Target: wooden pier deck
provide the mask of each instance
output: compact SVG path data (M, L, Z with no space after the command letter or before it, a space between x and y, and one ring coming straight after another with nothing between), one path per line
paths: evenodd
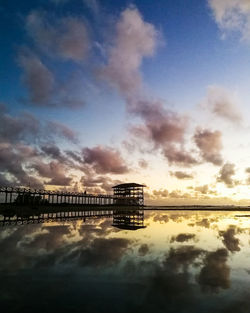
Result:
M77 205L81 205L106 206L115 204L117 199L121 200L121 198L114 195L108 194L91 194L75 192L56 191L42 190L22 188L6 187L0 187L0 204L15 204L20 205L24 204L41 205ZM129 200L129 197L124 197L124 200Z

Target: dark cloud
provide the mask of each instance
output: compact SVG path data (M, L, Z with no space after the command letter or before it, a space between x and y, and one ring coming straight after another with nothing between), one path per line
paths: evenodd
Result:
M177 249L171 248L163 264L166 269L170 269L176 272L180 269L187 270L187 267L190 265L199 257L204 253L204 250L196 248L193 246L183 246Z
M72 177L68 177L64 174L68 171L67 170L64 165L64 164L54 161L48 162L50 163L45 163L39 160L39 162L37 159L37 161L31 164L30 167L31 168L35 170L36 170L40 177L45 177L51 179L48 181L44 181L45 184L50 185L69 186L72 181Z
M240 243L239 239L234 236L237 234L237 229L235 226L231 225L231 227L230 225L226 231L219 231L219 235L223 238L223 243L228 250L228 251L233 252L241 251L240 250Z
M45 155L50 157L54 159L60 160L64 160L63 156L60 149L55 145L49 145L47 146L43 145L42 147L41 145L41 149L45 154Z
M230 188L236 185L238 183L231 177L235 175L235 165L231 163L225 163L220 170L220 173L218 177L217 176L217 180L218 182L222 182L224 183Z
M191 240L195 238L196 236L195 234L182 233L180 234L176 235L178 236L172 236L170 242L183 242Z
M8 113L6 108L6 111L0 114L0 141L2 142L21 143L19 142L32 143L36 143L52 141L57 137L75 143L78 141L76 133L64 124L53 121L43 121L38 120L35 116L25 112L21 112L18 116L13 116Z
M40 104L47 103L50 98L52 93L53 93L55 81L52 73L41 61L38 57L31 53L23 52L19 54L19 63L24 72L22 78L25 85L28 89L31 102Z
M66 178L64 174L67 166L75 167L72 161L67 158L54 143L58 138L73 143L77 143L77 136L70 128L63 124L51 121L41 121L32 115L27 113L22 113L18 116L13 116L8 113L7 109L3 110L0 116L0 157L1 163L0 165L1 183L5 185L24 186L30 186L36 188L42 188L44 182L38 177L37 173L41 173L41 168L47 167L47 177L52 179L47 183L51 184L68 185L72 178ZM48 157L52 160L49 166L44 160Z
M219 249L214 252L210 252L206 257L204 261L204 265L197 277L197 281L200 285L203 291L208 292L208 291L215 292L219 292L220 289L226 289L230 288L230 269L228 265L227 266L228 252L226 249Z
M174 172L170 172L171 176L173 176L179 179L192 179L193 177L193 175L185 172L180 171L176 171Z
M107 239L101 238L97 238L91 243L90 247L81 250L78 259L79 265L82 266L98 267L111 266L118 263L126 252L130 244L130 240L121 238L111 238Z
M78 141L77 134L72 129L65 125L59 122L53 121L49 121L47 124L47 131L55 136L57 136L67 140L73 143L77 143Z
M163 151L164 156L166 157L170 164L175 164L181 166L187 166L187 167L198 164L199 163L197 159L189 152L186 151L182 148L174 145L167 144Z
M139 247L138 252L140 256L144 256L149 253L149 246L147 244L143 244Z
M109 147L99 146L97 146L93 148L85 148L82 150L84 161L85 163L90 165L94 168L97 173L105 174L109 173L116 174L123 174L129 172L129 170L125 162L122 157L118 151Z
M20 149L18 146L14 146L8 143L0 143L0 173L2 177L5 177L2 182L7 184L7 185L11 184L14 186L22 185L20 186L32 186L35 188L41 188L43 185L39 180L30 173L26 171L25 165L28 159L36 154L35 150L31 149L27 146L25 150L23 145Z
M211 227L210 226L210 220L208 218L204 218L201 220L196 222L197 227L198 226L201 226L207 228Z
M43 107L58 107L79 108L85 104L85 97L82 86L84 84L81 71L73 71L68 74L66 78L59 77L54 74L40 57L26 48L19 51L18 62L23 72L22 75L22 81L28 92L27 97L23 99L23 103Z
M179 116L175 113L171 111L164 108L162 103L157 101L150 101L145 99L139 100L141 99L131 102L129 108L130 112L143 118L145 124L142 129L147 136L154 143L156 147L161 146L165 146L166 143L177 143L182 142L184 138L184 134L187 123L186 118Z
M64 17L62 18L50 17L45 12L37 11L32 11L27 17L26 24L26 28L29 34L40 49L52 56L57 56L67 60L80 61L84 60L86 58L90 45L87 29L83 20L73 17Z
M205 161L209 162L215 165L221 165L223 161L221 154L222 147L221 132L219 131L213 131L206 129L197 129L194 135L194 140L197 146L200 150L200 153L202 157Z
M13 142L11 143L23 141L28 142L32 141L32 142L36 141L36 137L40 134L41 130L40 124L38 120L32 115L28 113L22 113L18 116L12 116L6 112L3 112L0 116L0 138L1 142Z
M130 113L140 117L143 121L143 124L130 128L132 133L136 138L141 138L145 140L145 142L153 144L153 149L159 149L166 158L170 164L176 164L182 166L188 166L197 164L198 162L192 155L192 154L186 151L183 146L184 142L184 137L188 122L187 118L179 115L172 111L165 109L162 103L158 101L152 101L145 99L135 99L128 103L128 109Z

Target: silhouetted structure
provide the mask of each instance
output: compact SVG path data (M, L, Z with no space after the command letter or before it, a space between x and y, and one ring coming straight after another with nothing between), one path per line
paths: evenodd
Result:
M132 205L143 206L144 204L144 195L143 188L146 186L144 185L133 183L123 183L125 184L120 184L113 187L112 187L114 191L114 203L118 205Z
M54 191L26 188L0 187L0 203L8 204L23 205L85 205L101 206L120 205L135 205L139 206L144 204L143 193L143 189L144 185L135 184L134 182L130 184L123 184L112 187L114 191L113 195L109 194L101 194L95 195L82 192Z
M113 222L112 226L116 227L120 229L131 230L135 230L139 229L146 228L146 226L144 226L144 212L143 210L133 209L129 209L125 210L114 210L113 213Z
M61 210L55 212L52 207L49 211L48 208L40 210L36 212L27 209L21 210L7 210L0 215L0 226L16 225L31 224L55 222L56 221L64 222L72 220L82 220L84 221L88 218L111 218L113 215L113 210L95 210L91 209L85 210Z

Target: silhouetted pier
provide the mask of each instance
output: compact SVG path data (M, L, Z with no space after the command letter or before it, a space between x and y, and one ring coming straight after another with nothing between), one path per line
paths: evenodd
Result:
M143 205L144 201L143 194L143 189L144 185L141 185L133 183L127 184L121 184L113 187L114 191L114 194L91 194L78 192L58 191L54 191L26 188L0 187L0 204L31 205L72 205L104 206L117 205Z
M73 220L82 220L85 222L86 218L111 218L113 215L113 210L70 210L66 211L64 210L56 212L46 210L38 212L28 212L24 210L24 212L14 212L11 215L7 210L0 218L0 226L14 225L35 224L42 223L46 222L46 223L58 221L61 222L65 222Z
M127 230L137 230L143 228L145 228L144 223L144 211L139 208L131 207L116 209L107 208L93 209L88 208L82 209L77 207L71 208L54 207L50 206L45 208L40 207L40 208L35 210L31 208L23 207L19 208L15 207L9 209L3 210L0 215L0 226L19 225L32 224L56 222L68 222L74 220L79 220L84 222L88 219L109 218L113 218L112 226L122 229Z

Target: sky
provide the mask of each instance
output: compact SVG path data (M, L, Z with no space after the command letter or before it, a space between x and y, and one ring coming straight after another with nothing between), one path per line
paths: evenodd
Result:
M90 193L111 193L113 185L123 182L135 182L146 184L145 195L146 204L161 205L204 204L249 205L250 163L250 141L249 137L250 123L250 4L249 0L159 0L155 1L67 0L8 1L2 0L0 4L1 31L0 46L0 185L78 191L86 191Z

